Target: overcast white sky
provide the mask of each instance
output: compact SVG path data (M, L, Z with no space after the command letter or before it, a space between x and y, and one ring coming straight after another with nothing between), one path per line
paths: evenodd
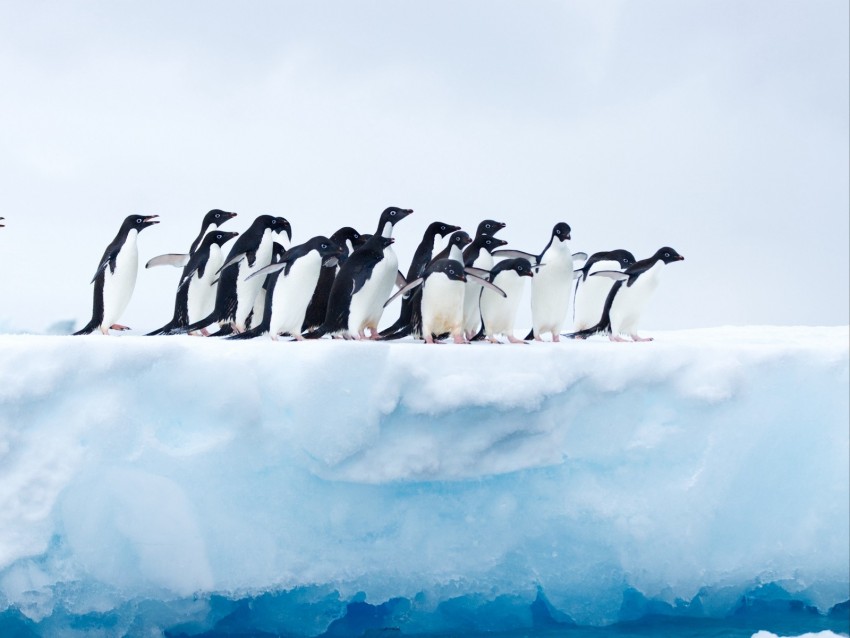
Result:
M371 232L383 207L395 205L416 209L395 231L403 270L427 223L438 219L473 229L484 216L507 222L502 237L518 248L539 252L558 220L573 226L573 250L631 249L640 259L669 244L687 257L667 270L644 319L647 330L739 324L848 324L850 124L850 18L847 0L571 1L363 2L41 2L1 0L0 7L0 215L7 219L0 235L0 326L38 331L63 318L84 323L91 315L91 277L100 255L127 214L160 214L162 223L139 236L141 261L163 252L186 251L206 210L217 207L240 214L226 228L242 231L258 213L282 214L292 222L295 244L346 224ZM170 319L178 269L140 270L135 294L121 323L151 330Z

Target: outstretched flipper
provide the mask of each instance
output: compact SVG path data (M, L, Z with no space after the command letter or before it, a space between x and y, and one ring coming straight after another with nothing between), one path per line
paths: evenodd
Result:
M464 269L468 275L472 275L478 278L483 279L489 280L490 272L489 270L484 269L471 266L466 266Z
M406 279L400 271L397 271L395 282L396 286L400 289L406 287L407 283Z
M424 282L424 278L420 277L402 287L384 303L383 307L385 308L394 300L398 297L412 290Z
M471 278L484 287L488 288L498 294L504 298L507 298L507 293L503 290L497 286L485 279L476 275L467 272L467 277Z
M226 262L217 270L215 274L220 274L224 270L230 266L238 263L248 255L247 251L237 254L230 259Z
M145 264L145 268L158 267L156 266L168 265L181 268L186 266L189 262L190 256L189 254L162 254L151 259Z
M494 258L523 258L528 260L532 266L540 266L540 256L528 253L523 251L512 249L495 250L491 253Z
M591 276L601 276L609 278L615 281L624 281L629 279L630 275L626 273L619 271L610 271L604 270L591 273L590 277Z
M279 262L267 266L256 271L245 278L245 282L259 275L263 276L278 272L283 269L287 266L287 262Z
M586 261L588 258L588 254L580 251L580 252L573 253L572 256L574 260L579 260Z

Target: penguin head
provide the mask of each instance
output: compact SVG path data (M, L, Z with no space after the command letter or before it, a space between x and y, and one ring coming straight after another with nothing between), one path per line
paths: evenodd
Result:
M331 235L330 240L338 244L343 244L347 241L349 241L356 245L357 242L362 240L362 236L352 227L347 226L341 228Z
M455 231L461 230L459 226L450 225L443 222L433 222L427 227L426 234L432 237L439 235L440 237L444 237Z
M532 266L529 260L524 258L512 258L514 259L509 259L502 262L502 270L513 270L518 276L522 277L526 276L533 277L533 271Z
M229 212L218 209L213 209L206 214L203 221L203 227L205 228L212 224L217 227L228 220L238 215L233 212Z
M479 223L476 233L476 236L485 235L493 235L500 230L504 228L507 224L490 219L486 219Z
M684 257L678 253L675 249L668 247L662 247L655 253L655 258L662 261L666 264L676 261L684 260Z
M286 233L288 239L291 241L292 235L292 231L290 223L285 218L281 217L274 217L272 219L270 227L274 233L278 234L282 233Z
M237 232L229 232L216 230L206 234L202 243L202 247L208 247L215 245L221 246L240 234Z
M434 263L430 269L430 273L441 273L446 276L449 280L465 282L467 280L465 271L463 266L459 261L452 259L441 259L434 262Z
M382 250L392 245L395 241L393 237L388 237L378 236L378 245Z
M404 209L396 207L388 207L382 213L380 221L380 226L388 222L392 225L394 225L409 215L413 213L413 209Z
M0 222L1 222L6 218L1 217L0 218ZM4 227L4 224L0 223L0 228Z
M621 268L626 268L634 264L637 261L632 253L623 249L618 249L610 252L610 259L618 261Z
M571 228L567 223L563 222L558 222L554 227L552 233L552 237L557 239L563 242L571 239Z
M507 244L508 242L504 240L494 237L485 235L481 237L480 242L482 247L490 253L494 250L498 248Z
M152 225L160 223L157 219L159 215L152 215L148 216L140 215L131 215L126 217L122 225L124 229L140 232L144 229Z
M449 242L449 246L456 246L462 249L464 247L473 241L465 231L460 230L453 233L450 237Z

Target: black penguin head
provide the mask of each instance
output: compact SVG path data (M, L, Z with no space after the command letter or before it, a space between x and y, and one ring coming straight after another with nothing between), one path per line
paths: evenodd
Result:
M507 224L490 219L486 219L479 223L476 232L476 236L485 235L493 235L500 230L504 228Z
M453 232L460 230L459 226L450 225L443 222L433 222L427 227L426 234L432 237L439 235L440 237L444 237Z
M675 249L668 247L663 247L658 250L654 256L657 260L661 260L666 264L676 261L684 260L684 257L678 253Z
M229 232L216 230L206 234L202 243L202 247L209 247L213 245L221 246L240 234L237 232Z
M452 234L449 240L449 246L457 246L461 249L472 242L471 238L469 236L467 232L460 230L462 231L457 231Z
M152 225L160 223L157 219L159 215L142 216L144 215L132 215L127 217L126 217L122 225L122 228L128 230L135 230L139 232Z
M1 222L6 218L1 217L0 218L0 222ZM0 223L0 228L4 227L4 224Z
M509 243L505 240L490 236L482 236L480 240L481 245L487 252L491 252L496 249Z
M228 212L218 209L213 209L206 214L203 221L203 227L205 228L212 224L217 227L228 220L238 215L233 212Z
M554 227L552 233L552 237L560 240L561 241L566 241L571 239L571 228L567 223L563 222L558 222Z
M520 277L524 276L533 277L533 273L531 264L528 259L522 258L513 258L515 259L506 260L505 265L505 270L514 270Z
M317 251L322 258L334 256L338 257L343 255L343 248L336 242L324 236L316 236L308 242L311 248Z
M394 225L409 215L413 213L413 209L404 209L396 207L388 207L383 212L380 219L380 225L382 228L384 224L388 222L393 225Z
M619 262L620 267L625 268L635 263L636 259L632 253L623 249L618 249L610 252L610 259L615 260Z
M338 244L343 244L347 241L351 241L353 245L357 245L357 242L362 240L362 236L352 227L343 227L334 232L330 238L334 242Z
M466 274L463 266L459 261L451 259L439 259L430 267L430 273L443 273L449 280L460 281L466 281Z
M291 241L292 232L290 223L285 218L268 215L262 215L255 220L255 222L260 224L263 229L268 229L277 234L285 232L289 240Z

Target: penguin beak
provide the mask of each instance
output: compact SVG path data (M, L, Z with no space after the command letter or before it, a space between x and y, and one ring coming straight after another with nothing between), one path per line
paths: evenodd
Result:
M678 255L677 260L681 260L680 261L685 259L684 256L680 255Z
M145 225L147 226L160 223L157 218L160 216L156 215L150 215L152 216L147 216L143 218Z

